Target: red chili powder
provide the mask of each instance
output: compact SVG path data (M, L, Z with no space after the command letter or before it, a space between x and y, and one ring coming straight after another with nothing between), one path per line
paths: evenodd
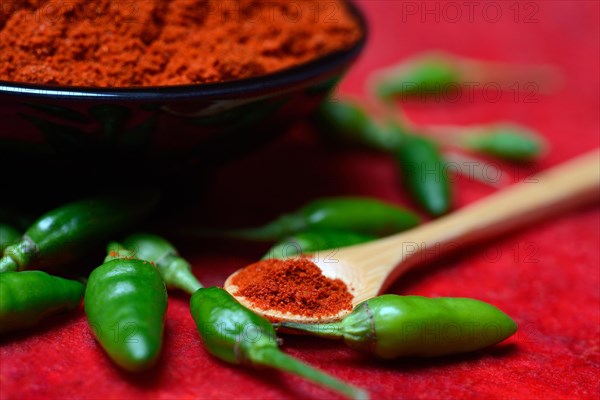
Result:
M306 258L295 258L286 260L270 259L260 261L245 268L233 277L232 283L239 288L235 295L246 297L248 301L258 308L276 310L309 317L323 317L335 315L344 310L351 310L353 297L349 292L345 283L338 279L331 279L324 276L318 266Z
M18 0L0 2L0 80L44 84L104 87L156 86L218 82L262 75L307 62L323 55L346 48L357 42L362 35L359 25L342 0Z

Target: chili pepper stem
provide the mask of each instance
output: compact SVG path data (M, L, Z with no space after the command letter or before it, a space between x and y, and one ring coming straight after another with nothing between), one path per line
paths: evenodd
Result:
M254 364L266 366L293 373L315 383L336 391L350 398L360 400L366 400L370 397L367 392L361 389L343 382L300 361L276 349L266 348L259 348L254 351L250 351L248 355L250 360Z
M188 262L180 257L174 257L168 268L161 268L161 264L157 266L163 275L164 279L170 283L170 286L175 287L184 291L191 295L192 295L199 289L204 287L191 272L191 268Z

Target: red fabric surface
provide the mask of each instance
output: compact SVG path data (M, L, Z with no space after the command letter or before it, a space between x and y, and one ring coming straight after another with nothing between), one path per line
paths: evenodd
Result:
M519 332L504 344L474 354L430 360L376 361L348 349L338 342L286 335L283 350L340 378L369 389L374 399L403 398L596 398L600 397L599 205L592 205L552 218L472 248L443 257L440 261L406 274L389 289L389 293L471 297L491 302L512 316L519 324ZM534 167L516 167L502 163L505 172L514 180L535 169L543 169L599 146L599 7L597 1L475 2L472 16L464 3L456 2L463 15L459 17L442 2L364 1L358 3L367 13L371 26L371 37L365 52L341 86L340 92L363 96L365 80L371 71L427 49L438 48L468 56L505 61L556 64L565 76L563 88L552 94L535 93L536 103L516 102L510 92L494 103L478 98L473 101L412 103L406 107L409 117L420 123L480 123L511 119L537 129L551 142L550 154ZM88 330L83 311L55 318L31 332L14 335L0 342L0 395L1 399L66 398L145 398L168 399L197 398L338 398L332 393L291 375L264 370L254 371L228 365L209 356L201 344L189 313L187 295L175 294L170 298L162 360L153 371L135 376L119 371L104 355ZM413 206L398 185L393 163L387 157L359 150L332 148L323 143L307 125L300 125L274 144L219 171L198 209L189 211L191 219L233 226L260 223L316 197L327 195L366 195ZM195 274L207 285L221 285L230 273L258 259L268 246L212 241L190 241L182 244L182 254L193 262ZM492 193L492 188L461 178L456 183L456 205L460 207ZM503 13L495 23L495 9Z

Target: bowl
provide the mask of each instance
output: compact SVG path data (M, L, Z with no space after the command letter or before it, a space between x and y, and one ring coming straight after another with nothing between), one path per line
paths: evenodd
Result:
M3 126L0 132L0 165L3 172L3 187L11 189L14 194L26 191L30 187L55 192L76 185L96 185L107 179L153 180L170 177L183 177L193 169L197 173L248 153L285 131L294 122L311 114L331 91L365 46L367 27L364 16L354 4L348 1L350 12L355 16L363 31L363 37L351 47L319 58L301 65L264 76L212 84L133 88L91 88L37 85L0 81L0 116Z

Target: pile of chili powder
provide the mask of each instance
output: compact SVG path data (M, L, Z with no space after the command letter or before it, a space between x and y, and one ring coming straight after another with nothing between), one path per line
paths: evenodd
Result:
M20 0L12 2L0 2L0 80L29 83L100 87L154 86L219 82L261 75L306 62L325 54L346 48L358 41L362 34L359 25L341 0L126 0Z
M345 310L351 310L353 295L349 292L345 283L339 279L332 279L323 275L321 269L310 260L305 258L295 258L286 260L272 259L263 260L248 266L237 273L232 280L232 284L239 287L235 295L244 297L255 307L265 310L274 310L279 312L318 318L334 316Z

